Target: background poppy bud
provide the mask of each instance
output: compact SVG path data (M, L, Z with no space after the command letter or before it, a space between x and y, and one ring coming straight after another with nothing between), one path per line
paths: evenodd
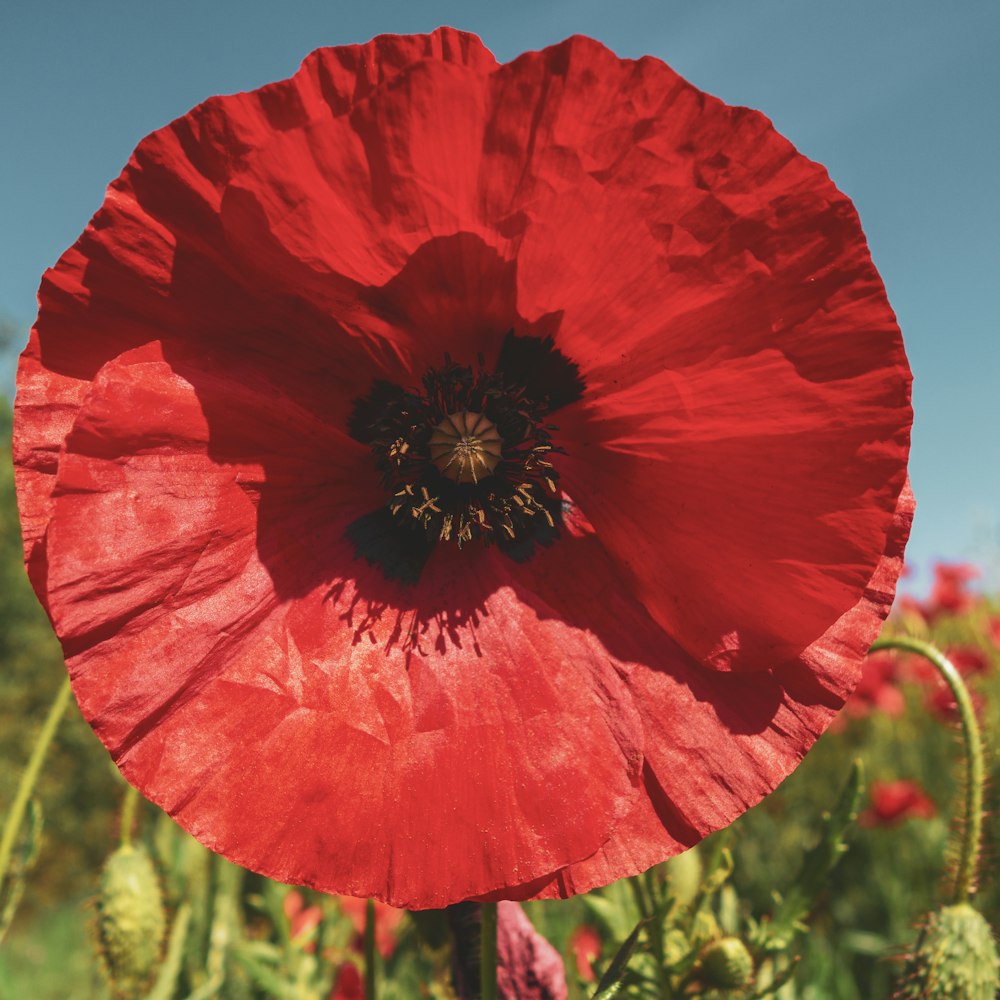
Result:
M752 978L754 970L753 959L743 942L737 937L724 937L706 946L702 953L700 968L700 978L705 985L725 989L733 989L748 985Z
M906 976L897 996L904 1000L953 1000L960 997L966 1000L993 1000L1000 985L997 950L990 926L981 914L966 902L946 907L930 915L921 933L915 952L908 963Z
M108 858L102 871L99 902L99 950L106 964L113 996L118 1000L126 1000L143 994L150 984L159 964L165 928L165 916L160 886L151 860L144 849L132 846L122 846Z

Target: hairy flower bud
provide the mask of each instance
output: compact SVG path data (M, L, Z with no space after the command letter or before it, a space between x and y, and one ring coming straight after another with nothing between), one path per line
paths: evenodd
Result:
M158 968L165 928L165 916L160 886L152 863L144 848L123 845L106 860L101 879L99 904L99 948L107 968L114 997L118 1000L127 1000L144 994Z
M1000 986L1000 964L991 928L983 916L966 902L945 907L930 915L921 931L914 954L910 957L904 979L897 994L899 1000L993 1000Z
M737 937L723 937L707 945L702 952L700 963L700 978L705 985L725 989L733 989L749 985L754 971L753 959L743 942Z

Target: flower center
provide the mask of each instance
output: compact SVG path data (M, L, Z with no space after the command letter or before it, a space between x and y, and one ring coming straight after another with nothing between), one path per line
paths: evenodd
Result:
M477 483L494 471L502 456L502 441L495 427L484 414L463 410L449 415L435 427L429 438L429 452L434 465L443 476L458 483Z
M369 446L387 494L386 515L394 524L379 530L372 514L363 528L354 525L354 538L389 532L395 540L385 544L426 550L439 542L455 541L460 547L474 539L508 545L534 539L540 532L552 534L560 515L562 502L550 453L559 451L549 433L557 428L545 422L551 410L579 398L583 387L576 367L546 339L510 335L505 339L495 371L487 371L481 357L477 369L455 363L446 354L444 367L428 369L419 388L407 389L383 380L375 383L368 395L356 401L348 426L351 435ZM371 544L356 541L360 552L370 557Z

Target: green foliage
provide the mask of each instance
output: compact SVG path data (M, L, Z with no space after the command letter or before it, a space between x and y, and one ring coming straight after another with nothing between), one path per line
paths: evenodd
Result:
M1000 988L1000 971L996 946L990 926L979 912L966 902L944 907L930 915L921 931L914 954L909 961L899 996L902 1000L953 1000L960 997L964 1000L993 1000Z
M856 819L862 788L862 768L860 760L855 760L852 764L847 782L833 809L824 815L823 830L816 845L805 854L800 872L777 907L770 922L769 935L776 942L789 943L797 932L806 929L805 921L818 901L833 869L847 849L845 837Z
M634 905L623 910L639 914L639 920L603 973L593 1000L604 1000L625 991L628 996L676 1000L689 997L774 997L792 976L798 960L793 945L808 928L805 921L813 910L830 875L846 848L844 837L855 820L861 789L861 766L856 760L834 808L825 814L817 844L805 854L799 873L782 899L776 895L771 913L761 918L743 913L738 897L729 882L735 870L733 855L727 844L728 831L641 877L629 879ZM620 927L628 912L614 912L622 905L602 895L591 895L588 905L607 928Z

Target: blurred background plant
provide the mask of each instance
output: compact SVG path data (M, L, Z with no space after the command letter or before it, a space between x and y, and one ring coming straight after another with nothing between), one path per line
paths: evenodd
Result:
M514 994L540 998L633 996L735 998L778 996L779 1000L875 1000L892 995L917 936L917 922L946 903L956 863L950 818L960 813L962 786L955 702L931 665L910 653L879 652L869 657L861 684L837 723L781 788L731 827L650 873L566 902L524 904L539 939L514 905L501 910L501 979ZM379 998L454 997L447 929L441 914L410 915L381 906L280 885L215 858L150 804L137 803L71 701L50 749L16 847L14 869L38 858L22 879L23 899L0 949L0 998L18 1000L120 1000L131 997L252 1000L264 997L346 1000L365 996L365 973L377 976ZM9 453L10 410L0 397L0 813L7 814L32 746L65 675L60 650L23 574ZM928 639L946 652L971 688L975 710L988 735L1000 727L1000 606L976 592L974 566L938 566L928 600L899 599L886 633ZM992 806L1000 763L988 754L986 827L976 907L995 928L1000 922L1000 878L995 877L1000 820ZM11 896L10 878L0 894L0 914Z

